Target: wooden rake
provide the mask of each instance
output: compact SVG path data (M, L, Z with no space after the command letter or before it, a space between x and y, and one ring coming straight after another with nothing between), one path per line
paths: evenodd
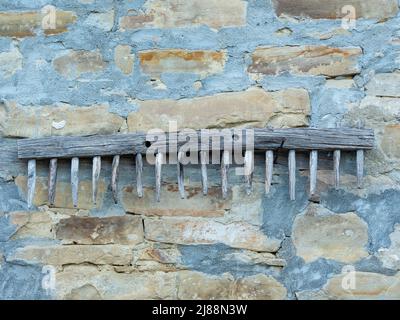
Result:
M340 182L340 163L342 151L356 151L357 171L357 180L358 188L362 187L365 150L373 149L375 141L373 130L365 129L328 129L298 128L294 129L257 129L251 130L252 148L248 149L249 130L229 130L231 137L231 144L212 143L219 139L226 139L226 128L222 136L217 130L212 130L206 142L202 141L202 130L192 132L182 141L176 138L177 133L168 133L164 138L156 134L135 133L131 134L82 136L51 137L35 139L24 139L18 141L18 158L28 160L28 188L27 197L28 207L32 209L36 182L36 159L50 159L48 186L48 198L50 205L54 205L56 188L58 158L64 158L71 159L71 184L73 205L77 208L78 202L79 168L79 159L89 157L93 159L92 179L92 200L96 204L102 157L113 156L111 183L113 197L116 203L118 199L117 189L119 165L121 156L134 155L136 164L137 195L143 197L142 173L143 169L143 156L152 147L155 151L156 200L160 202L162 167L169 150L177 150L177 175L179 191L181 198L185 198L184 182L184 167L182 160L185 150L199 150L201 172L202 190L204 195L208 194L207 175L207 166L209 162L209 153L215 151L222 154L220 163L221 167L221 180L222 198L226 198L229 192L228 175L229 168L232 163L232 150L236 147L241 147L244 152L244 171L247 194L251 194L255 151L265 153L265 192L269 193L271 189L274 160L274 153L278 150L288 150L289 188L290 200L295 200L296 180L296 151L310 152L310 195L315 195L317 186L318 151L333 151L333 164L334 184L335 188L339 188ZM240 139L234 139L238 136L244 137ZM176 139L170 139L173 134Z

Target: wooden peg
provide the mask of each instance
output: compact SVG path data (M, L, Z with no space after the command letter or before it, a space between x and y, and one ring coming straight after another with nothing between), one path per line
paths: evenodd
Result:
M207 169L208 155L207 151L200 151L201 172L201 176L202 184L203 195L207 195L208 193L208 184Z
M55 199L56 184L57 176L57 166L58 162L57 158L52 158L54 159L50 159L49 169L48 188L48 201L51 206L54 205Z
M74 157L71 161L71 184L72 196L73 206L76 207L78 206L78 199L79 179L79 159L78 157Z
M182 158L183 160L184 153L182 152L178 152L177 170L178 186L179 191L181 199L185 199L184 179L184 170L183 165L181 162Z
M336 190L338 190L340 186L340 167L341 155L341 151L339 150L335 150L333 154L334 170L334 185Z
M140 153L139 152L136 156L135 163L136 161L136 174L137 190L137 194L139 198L142 198L143 196L143 190L142 177L143 165L142 154Z
M28 209L31 209L33 206L33 201L35 192L36 180L36 161L37 160L33 159L28 161L28 168L27 189L27 199Z
M296 151L294 150L290 150L289 153L288 163L289 175L289 190L290 200L294 201L296 199L295 195L296 185Z
M357 185L359 189L361 189L363 184L364 170L364 150L357 150L356 163L357 161Z
M316 191L317 184L317 180L318 160L318 151L314 150L313 149L310 153L309 165L310 171L310 196L311 196L315 195Z
M223 199L226 199L227 198L228 190L228 174L230 162L230 153L228 150L224 150L223 152L221 164L221 177L222 195Z
M163 155L162 153L157 153L156 157L155 168L156 186L156 201L159 202L160 202L161 187L161 175L162 171Z
M93 158L92 178L92 196L93 204L96 205L97 196L98 192L98 184L100 175L101 167L101 157L99 156L97 156Z
M272 182L273 175L273 171L274 155L272 150L267 150L265 154L266 160L266 166L265 185L265 193L268 194L270 193Z
M120 155L115 155L113 158L112 166L111 185L112 193L115 204L119 203L118 202L118 175L119 171Z
M246 187L246 191L247 195L250 195L252 191L252 182L254 167L254 151L251 151L247 150L246 152L245 150L244 165L245 177Z

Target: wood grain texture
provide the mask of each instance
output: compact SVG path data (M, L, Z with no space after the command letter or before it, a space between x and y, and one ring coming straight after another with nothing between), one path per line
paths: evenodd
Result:
M250 195L252 191L252 183L254 168L254 151L247 150L245 151L244 164L245 181L246 187L246 191L247 195Z
M98 190L98 185L100 176L101 168L101 157L99 156L97 156L93 158L92 177L92 198L93 204L95 204L96 206Z
M156 158L155 164L155 168L156 188L156 201L159 202L160 202L161 189L162 179L162 168L163 160L164 156L163 153L157 153Z
M178 152L177 170L178 186L179 191L181 199L185 199L184 176L184 167L181 161L183 159L184 153L182 152Z
M222 154L221 167L221 181L222 195L223 199L226 199L228 194L228 175L230 163L230 151L225 150Z
M15 139L8 139L0 138L0 151L1 155L0 160L0 176L4 177L9 176L18 176L22 172L24 172L27 168L27 164L26 160L18 159L18 155L17 140Z
M317 182L318 161L318 151L314 150L310 152L310 196L312 196L316 194Z
M357 187L361 189L363 184L364 170L364 150L357 150L356 156L357 168Z
M333 156L333 164L334 170L333 168L334 174L334 185L336 190L338 190L340 186L340 167L341 155L341 151L339 150L335 150Z
M32 159L28 161L28 169L27 188L27 201L28 209L32 209L33 205L33 201L35 192L36 182L36 159Z
M200 155L201 173L202 191L205 196L208 194L208 176L207 172L208 156L208 152L206 151L200 151Z
M265 193L268 194L270 193L272 183L273 173L274 156L274 152L271 150L267 150L265 153L265 171L266 169L265 176Z
M212 144L212 137L223 137L223 133L211 133L206 141L201 139L200 130L192 134L197 136L189 140L194 145L188 145L186 141L169 140L168 136L165 138L143 133L123 134L103 136L99 135L89 136L82 136L52 137L36 139L23 139L18 141L18 158L23 159L62 158L103 156L126 155L141 153L146 153L148 142L156 149L165 145L167 150L174 147L176 151L184 144L192 150L219 150L216 144ZM292 129L254 129L254 149L263 151L280 149L293 150L358 150L373 149L375 141L373 130L365 129L326 129L304 128L294 128ZM246 150L246 131L243 130L242 148ZM169 147L169 141L175 145Z
M288 160L289 180L289 190L290 200L294 201L296 198L296 193L295 195L296 187L296 152L295 150L291 150L289 151Z
M116 205L118 202L118 179L119 169L120 159L120 155L115 155L113 158L112 166L111 181L111 187L112 191L113 199Z
M54 159L50 159L49 168L48 188L48 200L50 205L54 205L55 199L56 186L57 174L57 169L58 159L56 158L52 158Z
M135 159L136 167L136 174L137 190L137 194L139 198L142 198L143 196L143 185L142 181L143 163L142 154L138 153L140 154L137 154Z
M78 200L79 180L79 159L78 157L74 157L71 161L71 186L72 196L73 206L76 207L78 206Z

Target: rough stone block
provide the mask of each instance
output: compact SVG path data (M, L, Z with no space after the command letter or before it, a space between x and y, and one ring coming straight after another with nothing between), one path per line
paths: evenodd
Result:
M125 215L125 216L106 217L102 218L92 217L80 217L74 216L67 219L63 219L56 225L56 237L64 243L85 244L113 244L134 245L143 241L143 228L142 219L138 216Z
M355 262L369 255L366 249L368 242L368 228L366 223L354 213L338 214L334 214L325 209L314 206L312 205L304 215L300 215L295 219L293 227L293 241L296 248L297 255L301 257L307 262L311 262L321 258L331 259L347 263Z
M224 69L226 58L226 52L220 51L205 51L203 50L193 51L173 49L174 50L161 50L141 51L138 55L142 72L158 79L162 73L191 73L198 74L203 78L215 74L222 73Z
M115 114L108 112L108 105L96 105L88 107L79 107L66 104L59 104L54 106L26 107L11 102L6 104L0 105L0 129L4 137L36 138L48 136L73 135L110 134L116 133L125 125L125 120L121 117Z
M196 129L211 128L231 128L264 127L268 125L279 128L288 127L300 127L309 125L310 103L308 92L303 89L290 89L274 92L268 92L259 88L252 88L242 92L224 93L199 98L176 100L158 100L136 101L140 108L139 111L130 113L128 117L128 131L145 131L156 128L168 130L170 121L176 121L179 129L188 128Z
M185 27L205 25L217 30L224 27L243 26L246 24L247 7L247 1L239 0L189 0L185 1L173 0L148 0L145 4L145 14L124 16L120 20L120 30L125 31L131 29L137 29L146 27L161 28L168 28Z
M358 19L362 18L369 19L383 19L393 17L398 13L398 4L397 0L298 0L294 1L290 0L273 0L274 7L278 16L309 17L315 19L340 19L348 15L348 10L341 11L346 6L352 6L355 10L355 17Z
M275 252L279 249L280 242L278 239L269 238L257 227L244 223L238 223L224 224L217 222L201 219L170 218L154 219L145 218L145 238L149 240L161 242L183 244L208 244L223 243L232 247L252 250L256 251Z
M260 47L255 50L252 56L252 63L247 70L251 73L270 75L277 75L286 72L298 75L321 75L331 77L359 74L360 68L358 64L358 59L362 53L361 48L339 48L323 46L285 46L283 47Z

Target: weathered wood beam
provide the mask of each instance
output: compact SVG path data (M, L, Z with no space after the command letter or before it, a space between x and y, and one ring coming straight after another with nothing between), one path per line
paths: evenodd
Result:
M55 199L56 186L57 174L57 167L58 159L56 158L52 158L54 159L50 159L49 169L48 188L48 200L50 205L54 205Z
M318 160L318 151L314 150L310 152L310 196L311 196L315 195L316 191L317 183Z
M115 155L113 159L112 166L111 185L112 193L115 204L119 203L118 202L118 177L119 171L120 155Z
M178 152L177 169L177 171L178 187L181 199L185 199L184 179L184 167L181 161L184 155L184 153L182 152Z
M356 156L357 168L357 185L360 190L362 188L364 173L364 150L357 150Z
M207 195L208 193L208 180L207 171L208 155L207 151L200 151L200 155L201 171L201 175L202 187L203 195Z
M18 141L18 158L24 159L63 158L104 156L125 155L145 153L150 145L156 140L154 146L163 145L169 150L169 143L178 144L171 148L178 148L187 143L186 139L175 143L176 139L169 140L167 135L166 138L155 135L147 135L143 133L134 133L132 134L125 134L102 136L98 135L90 136L83 136L51 137L35 139L22 139ZM340 150L365 150L374 148L374 131L367 129L326 129L304 128L296 128L294 129L254 129L254 149L263 151L280 149L295 150L325 150L329 151ZM199 150L215 150L215 144L212 143L213 137L223 137L223 132L215 132L211 131L206 143L201 141L201 131L192 134L191 145ZM243 131L242 147L246 150L246 130Z
M295 150L291 150L289 151L288 160L289 180L289 192L290 200L294 201L296 198L296 152Z
M265 165L266 170L265 179L265 193L268 194L270 193L272 182L273 174L274 154L272 150L267 150L265 154L265 161L266 167Z
M101 157L99 156L97 156L93 158L92 178L92 200L94 205L96 205L97 200L98 188L99 181L101 169Z
M163 153L157 153L156 158L155 164L155 168L156 188L156 201L159 202L160 202L161 189L162 179L162 166L164 157Z
M142 156L140 153L136 155L135 164L136 162L136 174L137 190L137 194L139 198L142 198L143 196L143 186L142 179L143 165L143 161Z
M230 163L230 152L225 150L226 151L223 151L221 163L221 181L222 195L223 199L226 199L228 194L228 175Z
M252 181L254 169L254 151L247 150L246 152L245 150L244 165L245 180L246 186L246 191L247 195L250 195L252 191Z
M78 201L79 181L79 159L78 157L74 157L71 161L71 186L72 196L73 206L76 207L78 206Z
M340 167L341 155L341 151L339 150L335 150L333 155L334 169L334 185L336 190L338 190L340 186Z
M30 209L33 207L33 203L35 191L36 181L36 159L32 159L28 161L28 169L27 188L27 199L28 209Z

